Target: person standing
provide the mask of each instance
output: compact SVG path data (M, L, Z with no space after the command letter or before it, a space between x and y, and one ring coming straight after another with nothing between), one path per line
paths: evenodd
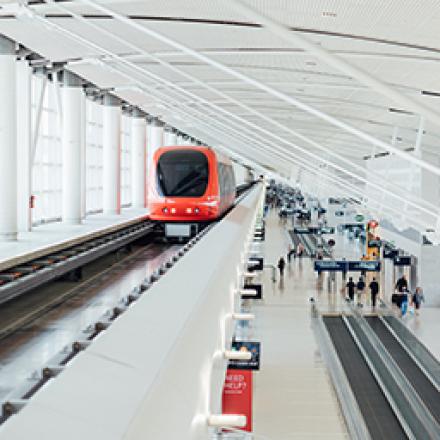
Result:
M285 265L286 265L285 261L283 257L280 257L279 261L278 262L278 268L280 273L280 277L283 278Z
M395 288L398 292L403 292L406 290L408 290L408 283L405 275L401 275L403 276L397 280Z
M423 292L423 290L421 287L417 287L415 290L414 294L412 296L412 303L414 306L416 315L419 315L419 310L422 302L426 301L425 300Z
M358 306L361 307L362 307L362 297L364 292L365 286L365 282L362 276L360 276L356 286L357 288L357 294Z
M369 286L371 294L372 307L375 308L376 306L376 298L379 292L379 284L374 277L369 285Z
M352 277L350 277L349 280L346 285L348 296L351 302L355 301L354 300L354 297L356 285L354 282Z

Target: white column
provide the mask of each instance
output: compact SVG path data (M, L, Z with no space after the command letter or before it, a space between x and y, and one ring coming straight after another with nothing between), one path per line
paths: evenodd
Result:
M164 126L163 122L156 118L153 118L149 124L148 133L149 131L149 138L147 139L148 147L147 149L148 153L148 170L152 162L153 155L157 149L163 146Z
M120 214L121 199L120 182L120 135L121 113L120 103L119 99L107 93L104 97L103 114L103 210L105 214Z
M174 128L170 127L166 127L164 133L164 143L163 141L164 146L175 146L179 145L177 142L177 132Z
M18 228L18 232L26 232L31 230L32 224L32 217L30 205L30 200L32 188L32 173L31 154L32 136L31 105L32 69L29 65L28 61L23 59L18 61L16 65L17 73L17 206Z
M82 81L78 76L68 71L63 71L62 104L62 135L63 169L62 216L63 222L70 224L80 224L82 215L82 155L82 134L83 124L82 119L83 115L82 104Z
M146 120L144 115L139 109L134 109L132 114L131 125L131 178L132 200L132 207L144 208L146 204Z
M0 102L3 110L0 113L0 240L9 241L13 241L17 239L17 142L16 69L15 43L4 37L0 37Z
M86 152L86 143L87 121L87 100L84 92L81 95L81 131L80 135L81 151L81 208L81 220L85 219L86 215L86 192L87 184L86 175L87 171L86 164L87 155Z

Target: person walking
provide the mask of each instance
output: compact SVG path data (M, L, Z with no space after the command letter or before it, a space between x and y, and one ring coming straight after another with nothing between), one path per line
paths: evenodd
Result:
M379 292L379 284L374 277L369 285L369 286L371 294L372 307L375 308L376 306L376 298Z
M417 315L419 315L419 310L422 302L426 301L425 300L423 292L423 290L421 287L417 287L415 290L414 294L412 296L412 303L414 307L416 316Z
M357 290L357 295L358 307L362 307L363 306L362 301L362 299L365 287L365 282L362 276L360 276L356 286Z
M295 255L295 249L290 243L288 246L287 259L289 264L291 261L292 254L293 255Z
M297 247L297 255L298 257L302 257L305 249L302 243L299 243Z
M280 273L280 277L283 278L285 266L286 265L285 261L283 257L280 257L279 261L278 262L278 268Z
M349 300L353 303L354 299L356 284L354 282L352 277L349 277L349 281L347 282L346 287L348 295Z
M398 279L396 283L395 288L398 292L403 292L406 290L408 290L408 283L405 275L402 275L402 277Z
M401 315L403 318L406 314L408 310L408 296L410 292L409 292L407 288L403 288L405 289L400 293L401 297Z

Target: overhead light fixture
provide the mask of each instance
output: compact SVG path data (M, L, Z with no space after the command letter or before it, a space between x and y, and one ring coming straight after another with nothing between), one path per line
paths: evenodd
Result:
M423 95L429 96L440 97L440 92L436 92L424 90L422 90L421 93Z
M409 111L395 108L388 108L388 111L392 113L396 113L408 115L414 115L414 113Z

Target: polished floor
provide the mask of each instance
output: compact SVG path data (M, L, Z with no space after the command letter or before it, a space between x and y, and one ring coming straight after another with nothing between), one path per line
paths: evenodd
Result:
M135 287L173 255L178 248L177 246L149 245L104 273L87 282L81 292L24 328L1 341L0 346L0 401L4 400L10 393L33 378L51 358L78 338L83 330L97 322L104 313L111 309Z
M254 429L255 439L287 440L296 439L346 439L348 435L336 396L333 390L330 377L321 357L315 338L312 326L309 299L316 296L322 306L337 310L345 307L341 295L333 289L328 294L326 282L319 284L310 259L304 258L293 261L287 266L284 280L280 280L278 274L276 283L271 282L270 271L266 271L263 276L264 288L264 300L251 307L257 316L251 335L262 342L262 358L261 371L255 373L254 410ZM284 228L279 226L277 216L271 213L267 220L267 227L265 247L265 264L276 264L280 256L286 254L289 237Z

